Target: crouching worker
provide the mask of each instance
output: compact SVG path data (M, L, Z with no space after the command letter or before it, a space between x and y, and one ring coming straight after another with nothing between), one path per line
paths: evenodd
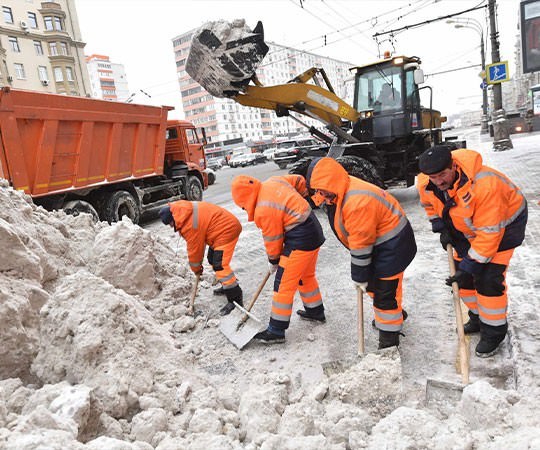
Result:
M206 245L209 246L207 258L222 286L228 302L220 311L221 315L228 315L234 308L234 301L243 307L242 292L237 279L229 264L232 258L235 247L242 229L240 222L232 213L214 204L203 202L181 200L169 204L161 209L159 214L163 223L172 227L186 240L190 268L196 274L203 274L203 261Z
M297 311L301 318L325 323L324 307L315 272L319 249L325 240L321 226L304 197L308 195L304 178L299 175L274 176L263 182L249 176L239 175L232 182L232 197L236 204L248 213L248 221L253 221L262 232L265 247L269 261L269 270L276 273L270 320L266 330L253 337L263 343L280 343L285 341L285 331L289 326L295 293L298 289L305 309Z
M351 277L358 288L373 298L375 325L379 332L379 349L399 345L399 336L406 313L402 310L402 284L404 271L416 255L416 244L412 228L403 210L396 199L387 192L374 185L349 175L336 160L327 157L312 161L308 171L308 186L317 192L312 198L317 205L325 203L329 222L336 236L351 253Z

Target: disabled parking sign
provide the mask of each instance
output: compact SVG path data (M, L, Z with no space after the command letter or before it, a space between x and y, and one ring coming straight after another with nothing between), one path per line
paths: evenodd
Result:
M510 80L508 66L508 61L503 61L501 62L494 63L486 66L486 78L487 84L496 84L504 82Z

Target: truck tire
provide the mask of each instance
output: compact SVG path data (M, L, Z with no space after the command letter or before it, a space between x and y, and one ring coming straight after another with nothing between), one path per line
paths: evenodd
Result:
M285 169L287 167L287 163L277 163L277 164L280 170L281 169Z
M99 216L96 210L89 202L82 200L72 200L65 203L62 207L65 213L70 215L77 216L82 213L90 214L94 223L99 222Z
M120 221L123 216L127 216L135 224L139 223L140 215L140 209L133 195L127 191L120 190L121 191L112 192L105 202L102 213L103 213L103 219L110 223Z
M309 157L305 157L303 158L298 160L294 162L289 171L290 174L294 174L301 175L306 179L308 168L313 158Z
M341 156L335 159L345 168L349 175L350 175L368 182L377 186L385 190L386 188L385 184L374 165L366 159L355 156L348 155L344 156Z
M195 176L188 176L187 186L186 199L190 201L201 201L203 197L203 187L201 181Z

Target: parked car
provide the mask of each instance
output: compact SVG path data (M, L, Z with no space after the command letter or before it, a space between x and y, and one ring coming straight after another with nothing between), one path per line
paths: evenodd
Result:
M218 158L209 158L211 159L207 159L206 164L207 168L209 168L215 171L218 170L222 167L222 163L220 159Z
M274 159L274 155L277 149L275 148L277 147L271 147L273 148L269 148L263 151L263 154L267 161L270 161Z
M233 168L236 167L243 167L247 165L246 156L248 155L244 153L233 153L230 159L229 160L228 165Z
M289 163L292 163L308 156L325 156L328 151L328 146L318 143L314 138L302 138L298 139L292 139L277 144L277 148L274 154L274 161L280 169L285 169Z
M216 180L216 174L214 170L208 167L203 171L207 174L208 182L208 184L209 186L214 184Z

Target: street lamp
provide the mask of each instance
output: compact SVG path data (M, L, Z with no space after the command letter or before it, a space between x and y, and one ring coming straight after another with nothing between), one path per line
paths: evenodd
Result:
M476 19L470 18L457 18L447 20L446 23L453 24L455 28L468 28L477 31L480 36L481 62L482 72L482 112L481 127L480 134L488 134L488 121L487 110L488 104L487 89L487 85L485 81L485 58L484 35L482 26Z

